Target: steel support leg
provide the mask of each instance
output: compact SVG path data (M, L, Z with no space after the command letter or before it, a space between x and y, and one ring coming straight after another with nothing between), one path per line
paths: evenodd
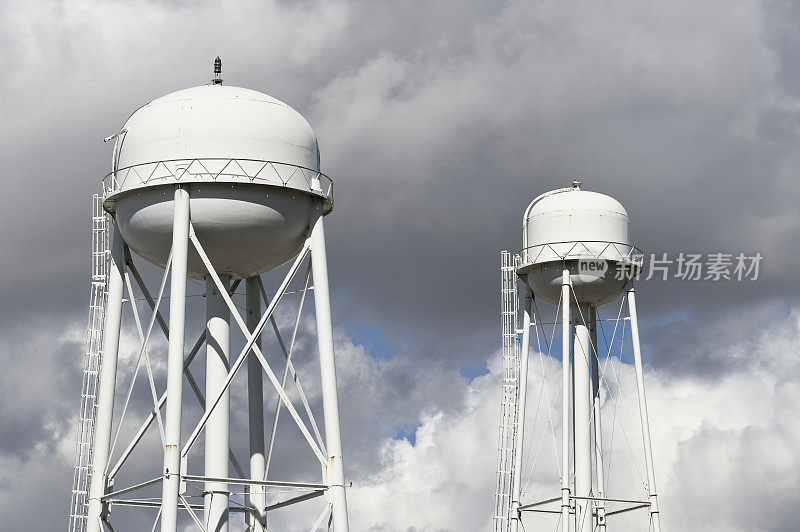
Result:
M597 497L605 497L603 460L602 453L602 430L600 404L600 391L599 354L597 340L597 328L596 307L589 307L589 328L592 351L592 404L594 416L594 434L595 464L597 483ZM605 506L603 501L598 501L596 506L597 510L597 527L599 532L606 531Z
M592 452L593 444L591 434L592 398L591 365L592 353L589 330L583 320L588 318L588 306L580 305L575 315L575 332L573 346L573 454L575 477L574 496L587 497L592 496ZM592 521L592 502L584 499L575 499L575 532L592 532L594 527Z
M263 386L262 367L255 354L251 353L248 359L248 389L250 464L250 478L259 481L264 480L265 464L265 435L263 411ZM266 514L263 510L266 506L265 486L253 485L249 487L249 505L256 510L256 514L248 514L249 531L262 532L266 529ZM261 315L261 298L260 289L257 276L246 279L246 323L249 330L254 331L258 325ZM260 347L260 339L255 343Z
M562 459L561 486L561 531L565 532L569 531L570 477L570 455L569 451L570 429L570 366L570 305L571 297L570 293L571 281L568 269L564 269L562 277L562 295L561 299L562 305L562 446L561 455Z
M310 240L314 294L321 375L321 384L327 452L327 471L328 497L332 505L332 520L335 532L349 532L345 490L339 417L338 394L337 387L328 277L322 207L320 202L312 219L312 226Z
M521 514L518 509L520 505L522 477L523 471L523 456L524 434L527 391L528 366L531 320L531 314L532 298L529 289L525 287L526 294L523 309L522 340L520 354L519 371L518 406L514 450L514 461L511 509L511 532L518 532L521 519Z
M230 312L224 299L211 277L206 278L206 397L214 397L224 385L229 369L230 343ZM205 429L205 475L209 477L228 478L229 439L230 391L226 389L208 420ZM223 482L206 482L204 494L204 511L207 530L215 532L228 532L228 521L229 493L227 484ZM219 277L227 291L230 284L230 277L223 275ZM205 408L209 409L211 405L207 404Z
M185 189L177 188L174 197L174 208L171 283L170 290L169 335L167 377L167 399L165 421L165 440L161 516L161 532L177 532L178 499L180 484L180 452L184 350L187 273L190 216L189 195Z
M101 499L107 489L106 470L109 454L115 393L123 292L124 258L124 242L115 224L108 278L107 304L103 329L103 339L96 418L94 430L91 481L88 505L87 532L101 532L100 517L103 511Z
M639 407L646 466L651 521L654 532L660 532L660 518L657 500L657 495L654 471L649 423L644 383L637 313L634 288L628 289L628 304L637 383Z

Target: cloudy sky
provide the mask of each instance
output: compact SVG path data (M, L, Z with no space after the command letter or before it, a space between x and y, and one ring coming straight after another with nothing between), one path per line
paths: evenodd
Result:
M763 260L757 281L642 281L638 288L657 476L665 530L788 530L800 500L800 429L795 421L800 405L800 290L794 261L800 254L800 180L800 10L793 1L639 2L487 1L115 2L8 0L0 4L0 157L8 190L2 195L0 302L0 512L3 531L56 530L66 527L88 297L90 199L110 166L111 146L102 143L137 107L164 94L208 81L214 56L222 56L225 82L262 91L285 101L306 116L318 136L324 171L336 180L336 210L326 219L345 451L352 530L401 531L488 530L492 514L499 400L498 251L520 248L520 215L532 197L580 178L588 189L610 194L627 206L634 242L648 253L762 253ZM298 364L315 408L319 404L310 321L301 328ZM618 395L636 415L631 368L625 356L612 360ZM559 362L543 357L532 375L532 405ZM293 458L288 427L280 469L289 473ZM138 529L137 515L124 514L117 530ZM153 347L157 377L164 371L163 345ZM531 481L530 494L548 487L546 474ZM123 353L121 375L129 375L134 359ZM123 338L128 352L136 351L133 328ZM289 310L279 314L280 325L290 327ZM613 400L603 410L616 417Z

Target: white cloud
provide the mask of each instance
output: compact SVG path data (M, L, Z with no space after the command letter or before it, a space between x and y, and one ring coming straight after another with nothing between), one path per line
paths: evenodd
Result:
M743 368L715 382L690 377L661 374L648 366L646 381L663 523L667 530L705 531L785 530L791 527L791 508L798 504L800 430L794 414L800 407L797 353L800 349L800 309L767 327L744 331L717 345L721 355L745 349L754 359L752 367ZM351 518L357 530L471 531L488 529L493 500L499 397L498 359L489 364L493 371L463 386L461 398L448 407L422 412L414 446L405 440L384 439L381 445L381 463L377 469L359 477L350 494ZM643 468L634 375L630 365L615 362L628 415L620 407L615 415L613 401L609 396L603 406L605 442L609 446L609 433L616 414L616 442L610 457L613 480L609 489L626 490L624 495L641 497L643 489L633 468L623 465L632 458L619 426L624 424L639 467ZM540 473L554 470L552 446L546 439L527 497L545 496L548 479L551 496L558 496L558 480ZM531 372L529 429L541 383L537 368ZM643 515L625 519L617 530L641 530ZM557 375L559 363L546 360L548 376ZM615 386L609 370L608 379Z

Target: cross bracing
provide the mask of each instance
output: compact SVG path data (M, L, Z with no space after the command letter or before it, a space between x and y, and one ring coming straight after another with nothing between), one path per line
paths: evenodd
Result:
M266 288L259 276L254 283L265 309L254 325L243 315L233 298L240 281L226 287L211 265L202 243L190 228L191 243L210 271L207 279L220 291L224 290L224 299L232 320L244 336L245 345L231 361L229 373L222 387L213 393L204 393L192 369L192 363L206 342L206 332L202 332L184 355L183 378L203 413L181 444L182 464L188 464L192 448L204 432L207 421L218 405L222 395L231 385L245 362L254 359L277 397L274 410L266 415L270 428L266 443L266 467L261 478L251 478L233 450L229 448L229 459L236 476L219 478L196 474L184 466L180 474L181 488L179 508L200 530L205 530L200 504L192 501L208 482L229 484L231 497L229 512L244 514L247 526L281 509L325 496L330 488L328 451L313 409L293 360L297 348L298 332L307 293L314 290L310 242L306 242L273 295L268 297ZM109 530L124 530L124 524L114 523L112 507L152 508L153 530L162 516L160 498L150 496L163 479L160 475L144 481L130 482L129 478L141 477L144 468L132 458L145 439L155 434L161 443L165 442L163 413L169 396L159 385L159 370L153 356L156 333L169 338L169 325L162 312L168 278L172 270L172 259L168 261L155 291L151 291L128 248L124 245L124 268L123 281L126 305L130 312L138 342L132 361L131 375L120 394L121 402L115 406L116 414L108 459L102 468L105 487L102 497L101 526ZM278 420L283 409L287 414L287 419L299 429L302 439L322 472L322 478L305 482L275 478L269 467L277 450ZM70 531L84 531L86 522L86 501L91 468L78 455L82 470L86 472L82 506L73 504L70 520ZM286 306L287 294L294 294L298 303L290 333L282 331L274 315L279 304ZM275 352L284 361L275 368L275 362L270 363L259 345L268 330L280 348ZM326 498L310 530L330 525L333 516L332 505ZM140 388L149 396L149 411L143 412L134 407L134 389ZM146 301L149 312L143 314L137 305L141 301ZM102 334L102 317L97 328ZM95 409L95 400L91 397L90 406ZM83 455L91 457L90 448Z
M501 436L497 461L514 460L516 465L498 469L498 488L493 529L497 531L537 530L606 531L608 527L628 530L632 522L647 530L660 531L660 521L652 467L652 457L644 389L634 290L630 285L620 300L611 317L601 317L598 308L580 305L570 282L564 282L562 297L552 317L542 317L542 307L524 283L519 284L527 295L523 310L522 328L517 330L517 357L506 346L507 325L503 327L503 360ZM569 395L574 385L576 363L590 366L594 382L595 411L585 427L575 426L574 398ZM622 375L623 359L632 359L639 402L639 417L626 401L625 380ZM588 496L576 491L576 464L586 458L584 451L591 448L592 485ZM506 280L501 291L504 317L513 296L505 291ZM509 380L506 369L516 359L518 369L516 382ZM571 333L580 325L591 329L587 337ZM517 411L516 424L505 422L507 412ZM504 445L503 428L517 436ZM504 251L501 278L508 272L508 260ZM556 351L559 339L563 347L560 368ZM532 395L523 391L529 378L534 385ZM500 497L503 477L507 478L505 496ZM525 399L535 411L525 415ZM517 394L506 394L505 389L515 387ZM642 437L638 442L634 432L641 428ZM527 358L531 358L532 376L527 368ZM599 423L601 407L605 424ZM588 511L586 522L580 518ZM532 343L533 354L526 348ZM558 410L563 414L558 422Z

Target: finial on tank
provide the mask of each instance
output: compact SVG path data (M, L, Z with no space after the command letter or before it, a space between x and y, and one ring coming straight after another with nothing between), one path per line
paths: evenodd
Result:
M214 76L212 80L212 84L216 85L220 85L223 83L223 79L221 77L222 62L219 56L217 56L214 61L214 66L213 70Z

